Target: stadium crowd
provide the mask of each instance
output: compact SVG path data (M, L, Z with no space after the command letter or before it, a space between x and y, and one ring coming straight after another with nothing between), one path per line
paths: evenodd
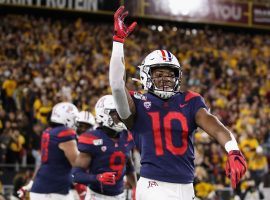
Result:
M38 151L41 131L47 123L47 116L54 104L63 100L73 102L79 109L92 111L98 98L110 92L109 87L108 74L112 40L112 28L111 24L91 22L78 19L74 21L62 20L24 15L6 15L1 17L0 28L0 78L1 90L0 113L0 164L35 164L34 152ZM167 49L177 56L183 67L184 78L181 89L188 89L198 92L204 97L211 112L218 116L221 121L233 131L243 152L248 160L249 172L236 192L243 199L248 188L262 191L258 186L269 173L270 143L270 74L269 70L270 62L270 39L269 34L261 34L230 32L222 30L182 28L170 25L140 25L136 30L136 34L130 36L125 47L125 61L128 71L128 84L132 77L138 77L136 66L140 64L146 54L156 49ZM196 148L196 172L195 189L199 198L203 199L214 198L215 192L229 185L229 181L224 177L225 152L202 131L198 130L195 136ZM132 82L129 88L137 89ZM136 87L141 88L139 82Z

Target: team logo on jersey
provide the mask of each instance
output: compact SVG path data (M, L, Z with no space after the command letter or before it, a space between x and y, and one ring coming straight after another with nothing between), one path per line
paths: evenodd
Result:
M146 96L143 95L143 94L136 92L135 91L133 95L134 97L134 98L143 100L144 101L147 99Z
M144 106L148 111L151 107L151 102L150 101L146 101L145 103L144 101Z
M96 146L102 145L103 144L103 140L101 139L95 139L94 141L93 139L93 144Z
M101 149L102 152L104 152L108 149L107 148L106 146L102 146Z

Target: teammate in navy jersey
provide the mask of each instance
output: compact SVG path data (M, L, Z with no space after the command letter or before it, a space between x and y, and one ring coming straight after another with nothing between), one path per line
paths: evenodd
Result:
M214 116L209 112L202 97L197 93L190 91L180 92L180 88L182 75L182 68L177 59L171 52L164 50L158 50L154 51L147 56L139 67L140 69L140 80L147 93L143 94L135 92L129 93L125 86L125 73L123 44L128 35L134 30L137 22L133 22L129 27L124 24L124 19L129 13L124 11L124 7L122 5L116 12L114 16L114 30L112 55L110 62L110 70L109 74L110 84L115 102L117 111L122 120L131 132L138 144L138 147L141 153L141 177L138 182L136 197L137 200L141 200L164 199L168 200L173 199L190 200L194 198L193 180L194 178L194 157L193 134L197 127L201 128L220 143L225 148L228 153L228 159L226 167L226 173L231 179L232 186L235 188L237 184L245 173L247 167L245 159L239 150L236 140L230 131Z
M120 121L111 95L106 95L99 99L95 106L96 120L100 126L95 130L89 130L82 134L80 136L78 140L78 148L80 153L76 161L76 168L73 169L73 178L74 182L85 184L89 186L90 190L85 199L89 200L92 199L98 200L109 199L115 200L120 199L126 199L123 192L124 188L123 177L127 174L127 180L134 188L136 184L136 176L134 170L133 164L130 157L131 150L134 146L133 138L130 133L127 133L125 125Z
M42 134L41 145L41 153L42 163L35 177L33 185L31 189L30 196L30 200L47 200L51 199L55 200L58 199L69 200L73 199L72 195L68 192L72 183L71 174L71 169L75 162L78 151L76 141L76 119L78 115L78 110L76 106L70 103L66 102L56 104L53 108L52 113L50 119L50 127L45 130Z
M85 111L80 111L76 120L77 122L77 135L82 135L80 134L84 133L89 130L89 131L94 129L95 124L95 119L91 112ZM84 200L87 193L87 189L88 189L86 185L78 183L74 183L74 188L76 191L79 199ZM76 192L74 195L76 196Z

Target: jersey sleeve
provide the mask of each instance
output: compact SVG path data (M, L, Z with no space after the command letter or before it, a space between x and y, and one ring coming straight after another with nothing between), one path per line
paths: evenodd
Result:
M199 94L195 92L189 91L188 91L185 97L185 102L190 102L192 104L191 113L194 118L197 112L200 108L204 108L208 110L208 108L205 103L204 98Z
M76 138L76 134L75 130L71 129L66 129L61 131L57 134L57 138L59 142L59 143L64 142L70 141L71 140L75 140Z
M97 146L95 144L96 142L97 144L100 139L96 136L91 133L83 133L83 134L79 136L78 141L78 148L80 152L88 153L93 154L97 152Z

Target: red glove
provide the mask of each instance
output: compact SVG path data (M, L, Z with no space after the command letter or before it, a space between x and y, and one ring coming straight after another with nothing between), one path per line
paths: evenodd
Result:
M75 183L74 186L74 188L77 192L80 198L80 200L84 200L87 192L87 186L83 184L81 184Z
M128 11L127 11L123 13L124 9L124 6L120 6L116 12L115 11L114 18L114 33L113 40L122 43L124 43L125 38L127 38L129 34L133 31L137 24L138 23L134 22L129 26L128 27L124 24L124 20L127 15L128 15Z
M247 164L245 159L241 152L238 150L233 150L229 152L227 159L226 167L225 172L226 170L226 176L231 179L231 184L234 189L235 189L240 180L245 173L247 169Z
M105 185L115 185L116 183L116 175L115 177L116 172L103 172L105 173L99 174L97 176L97 180L101 183Z

